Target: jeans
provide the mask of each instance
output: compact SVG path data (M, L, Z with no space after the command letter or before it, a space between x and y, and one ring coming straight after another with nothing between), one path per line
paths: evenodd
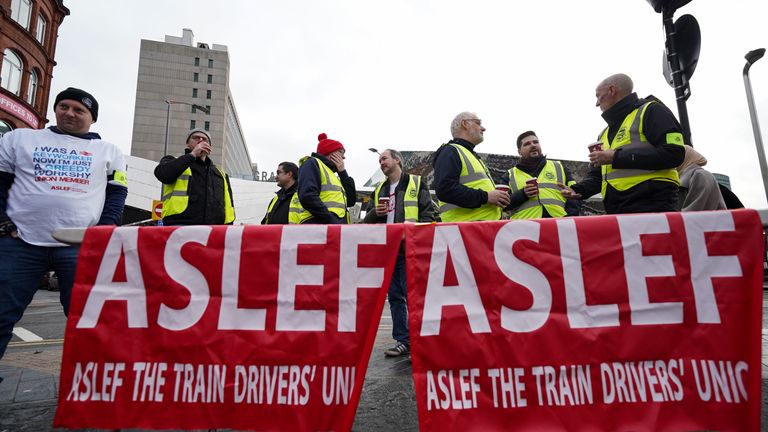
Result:
M2 358L11 339L13 327L22 317L25 310L32 300L46 272L52 270L56 272L59 281L60 293L60 300L66 316L68 310L71 291L73 285L79 246L53 247L47 247L32 245L18 238L5 236L0 238L0 359Z
M408 315L407 302L405 258L403 254L399 254L396 261L388 291L388 297L393 326L392 336L397 341L409 347Z

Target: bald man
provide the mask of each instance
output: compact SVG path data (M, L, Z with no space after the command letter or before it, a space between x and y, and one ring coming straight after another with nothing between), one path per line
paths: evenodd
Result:
M675 168L681 164L684 156L684 140L681 126L669 109L653 96L641 99L634 93L632 79L624 74L616 74L604 79L596 88L596 106L602 110L602 115L608 126L600 133L598 140L602 145L602 150L590 151L589 158L594 168L583 181L569 187L561 185L564 198L587 198L601 191L606 212L611 214L677 211L677 191L680 183L678 174Z

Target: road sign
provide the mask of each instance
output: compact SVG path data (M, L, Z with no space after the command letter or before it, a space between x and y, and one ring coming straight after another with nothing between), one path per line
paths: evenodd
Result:
M161 220L162 218L162 212L163 202L159 200L153 200L152 205L152 220Z

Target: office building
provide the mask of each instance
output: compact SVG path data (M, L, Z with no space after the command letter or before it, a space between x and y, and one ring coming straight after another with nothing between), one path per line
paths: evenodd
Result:
M212 159L233 178L254 179L250 158L229 86L229 56L226 45L195 43L192 30L184 29L181 37L166 35L164 41L141 40L135 107L131 155L155 161L159 161L164 154L181 155L186 147L185 141L191 129L199 128L207 131L211 137L213 150Z

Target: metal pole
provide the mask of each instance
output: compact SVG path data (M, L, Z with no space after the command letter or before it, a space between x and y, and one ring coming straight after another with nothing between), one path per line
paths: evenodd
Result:
M761 49L750 51L744 58L748 59L743 71L744 82L753 130L758 154L758 159L760 166L767 201L768 199L768 166L762 141L760 128L756 111L749 75L749 70L752 64L764 56L766 49Z
M165 132L165 137L163 155L164 156L168 154L169 131L169 125L171 101L169 100L164 100L167 105L166 125Z
M662 14L664 27L666 36L667 58L670 65L672 80L677 102L679 120L682 126L684 138L687 144L692 145L691 140L691 134L687 110L686 101L690 94L686 93L687 85L683 81L684 77L680 65L678 54L676 50L675 39L676 32L674 27L673 18L675 10L670 11L665 9Z

